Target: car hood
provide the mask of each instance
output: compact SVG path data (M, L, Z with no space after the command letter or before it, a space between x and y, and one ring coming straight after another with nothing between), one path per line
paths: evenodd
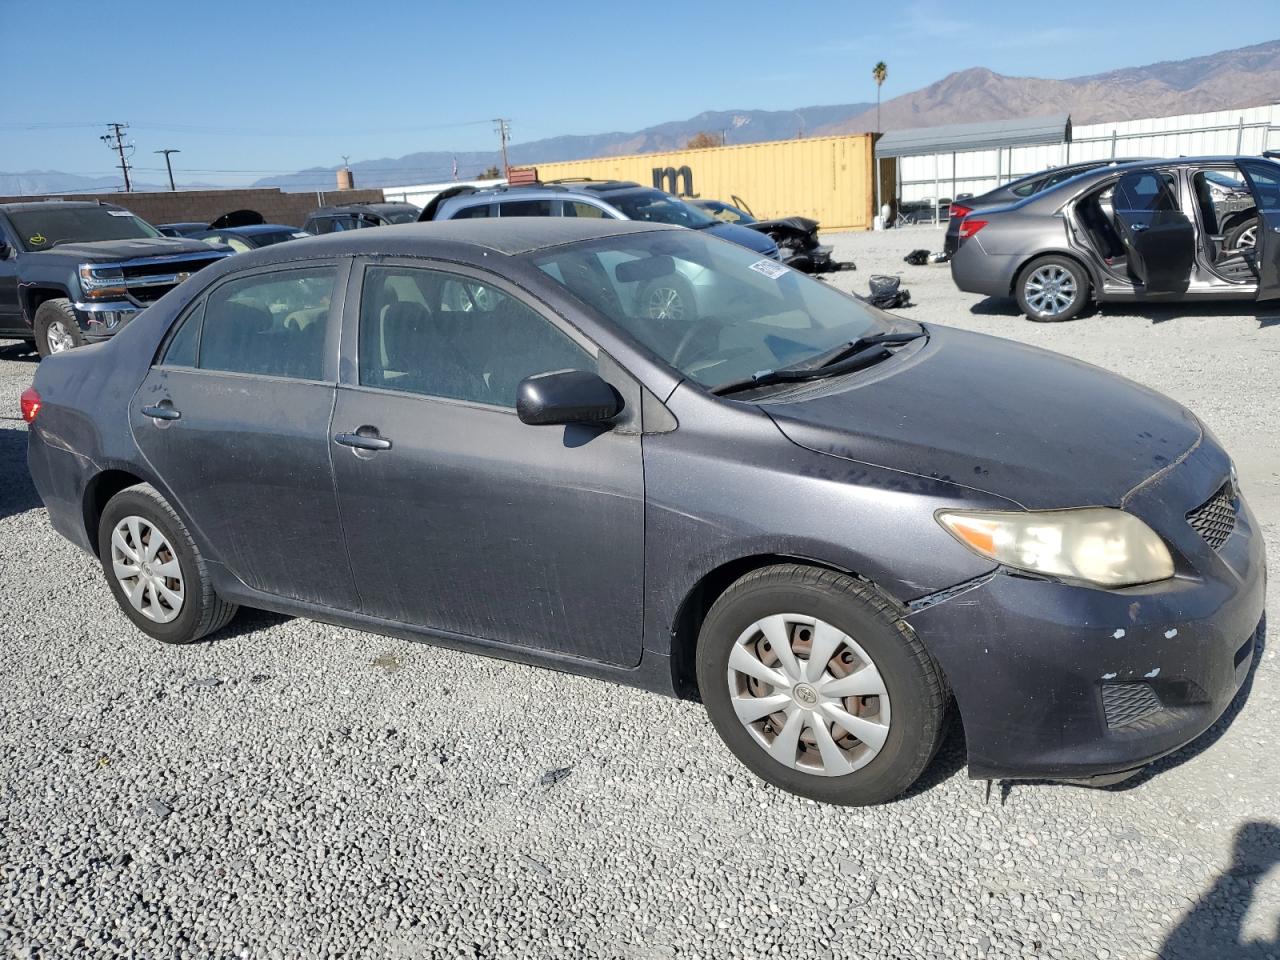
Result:
M82 261L103 262L172 255L217 253L212 247L202 241L182 238L161 237L72 243L61 244L45 252L74 257Z
M874 369L842 379L847 386L798 399L761 404L790 440L814 451L951 482L1002 497L1029 509L1119 505L1125 494L1195 446L1203 434L1199 423L1189 411L1163 395L1083 362L1003 339L930 325L928 343L910 356L888 361L879 377Z
M738 244L765 255L771 255L776 251L777 245L768 235L739 225L721 222L706 228L706 232L721 238Z

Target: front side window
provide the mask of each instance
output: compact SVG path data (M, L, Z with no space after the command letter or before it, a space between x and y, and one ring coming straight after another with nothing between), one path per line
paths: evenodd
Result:
M336 267L319 267L261 274L228 281L217 287L190 311L165 351L164 364L172 366L192 366L205 370L315 380L324 378L324 346L329 306L337 272Z
M367 267L362 288L359 327L359 378L361 385L514 408L518 383L527 376L566 369L595 370L595 362L582 348L531 307L480 281L446 272L416 267Z
M1250 161L1241 165L1252 188L1258 207L1265 211L1280 211L1280 165L1266 161Z
M716 224L716 220L707 213L680 199L655 189L642 189L608 194L605 199L624 213L628 219L698 228L703 228Z
M653 230L564 245L532 255L532 262L551 278L683 374L709 387L739 380L760 371L809 360L841 344L888 328L870 308L818 281L742 247L695 231Z

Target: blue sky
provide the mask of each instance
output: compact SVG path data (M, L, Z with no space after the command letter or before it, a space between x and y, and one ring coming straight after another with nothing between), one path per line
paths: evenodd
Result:
M417 150L488 149L497 145L490 117L509 116L516 143L561 134L634 129L712 109L778 109L875 99L870 67L881 58L890 66L885 100L972 65L1003 73L1058 78L1199 55L1271 38L1241 36L1239 16L1207 15L1203 1L1164 0L1159 6L1081 0L1068 4L1005 2L806 3L747 0L657 0L647 5L561 0L515 3L233 0L0 0L0 27L6 91L0 101L0 171L52 169L95 176L113 173L112 156L98 138L108 120L129 121L138 179L160 183L164 163L151 151L172 146L179 181L238 183L303 167L403 155Z

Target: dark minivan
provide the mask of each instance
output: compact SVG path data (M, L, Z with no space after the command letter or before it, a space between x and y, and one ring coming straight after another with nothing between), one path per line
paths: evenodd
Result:
M163 298L108 342L45 360L23 399L31 473L55 530L97 557L124 615L156 640L185 644L224 627L241 604L449 646L700 699L724 742L759 777L820 802L883 803L908 789L933 759L953 697L965 728L970 777L1109 781L1195 739L1227 709L1249 670L1263 607L1264 543L1226 452L1192 413L1165 397L1089 365L1009 341L893 317L762 255L699 231L597 218L519 218L423 224L294 241L224 259ZM697 270L706 313L654 317L636 295L648 282Z

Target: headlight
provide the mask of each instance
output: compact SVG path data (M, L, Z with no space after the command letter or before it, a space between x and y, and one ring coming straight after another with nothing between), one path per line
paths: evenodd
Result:
M1122 510L1107 508L1087 508L1056 511L1028 512L981 512L941 511L936 518L956 538L975 552L1008 566L1044 574L1079 579L1110 588L1162 580L1174 575L1172 558L1163 541L1140 519Z
M127 296L127 289L124 283L123 272L120 268L100 268L87 263L79 267L79 276L83 294L86 299L113 299Z

